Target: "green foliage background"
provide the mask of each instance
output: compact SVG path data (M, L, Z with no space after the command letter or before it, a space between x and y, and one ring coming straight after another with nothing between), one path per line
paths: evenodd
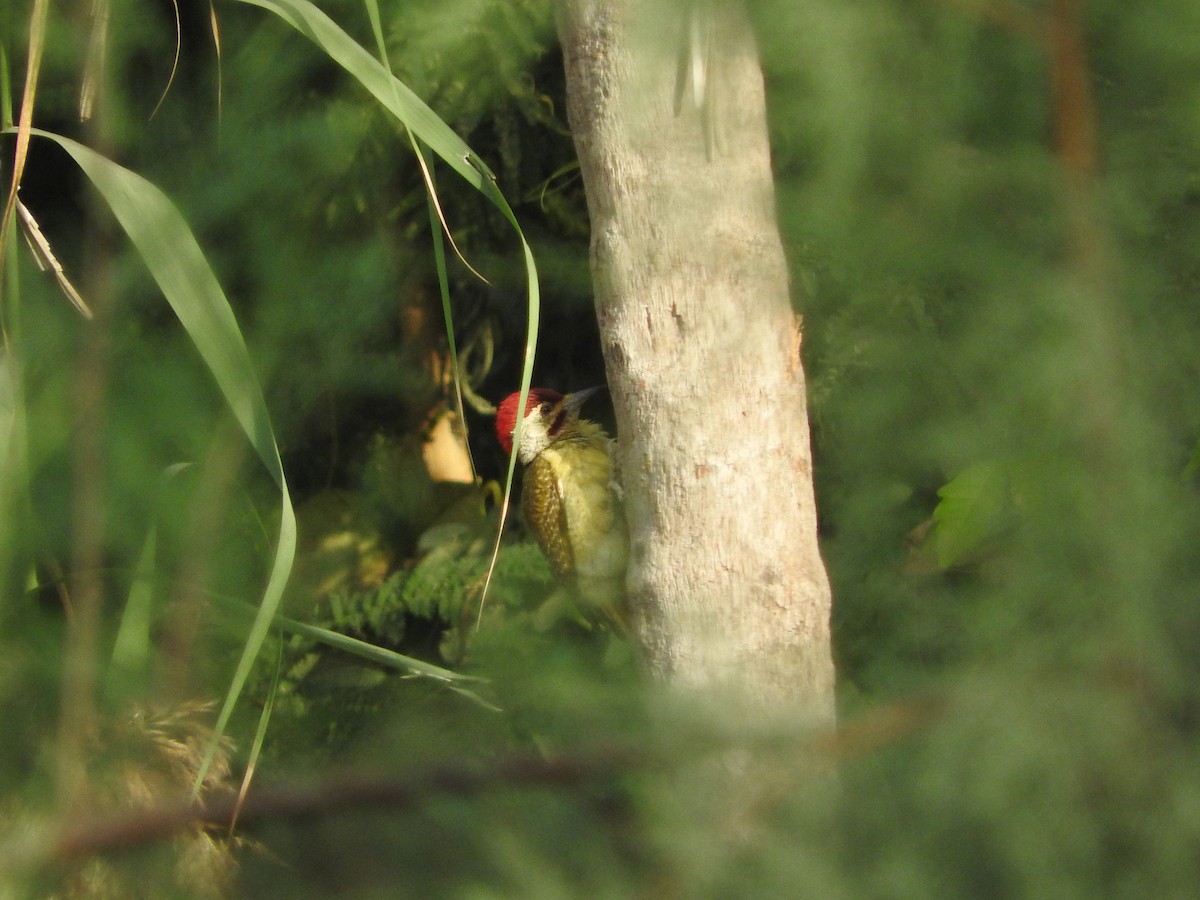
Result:
M73 114L86 28L52 14L35 124L82 140L158 185L180 208L229 296L261 381L298 506L330 489L363 496L391 566L382 585L288 606L289 616L477 677L467 695L293 634L284 638L279 677L267 652L233 723L235 766L246 758L260 708L274 703L258 778L313 791L315 813L251 818L235 889L249 895L444 896L1188 896L1200 889L1200 670L1200 563L1197 497L1200 445L1200 7L1189 0L1093 1L1083 7L1098 168L1075 187L1057 144L1051 52L1009 25L1065 8L1041 3L960 4L935 0L760 0L752 5L768 88L779 213L804 330L822 547L833 584L842 733L744 734L732 710L689 707L640 680L624 639L567 613L527 544L507 547L495 598L478 631L462 630L487 559L490 500L439 501L398 455L377 453L415 439L438 392L406 347L413 297L435 289L421 179L405 137L363 90L283 22L243 3L218 4L220 67L203 7L184 7L180 66L158 112L175 47L172 15L148 3L114 7L107 104L100 124L81 128ZM139 583L133 573L151 527L159 532L156 604L177 600L197 548L194 523L216 458L236 470L215 544L203 550L213 597L253 603L262 591L275 527L270 480L241 461L209 374L101 206L55 147L35 145L21 194L80 286L111 295L105 445L105 649ZM486 160L535 250L546 300L535 381L575 389L603 379L588 286L586 213L567 126L551 6L531 0L421 0L380 6L392 69ZM64 622L52 560L71 569L78 362L86 327L21 253L18 296L5 284L5 333L20 358L30 481L5 530L6 595L0 605L0 806L13 824L0 831L2 887L34 894L80 883L78 859L42 865L25 832L50 818ZM512 229L480 195L440 169L438 193L455 238L490 286L454 262L449 275L462 344L488 334L496 357L473 386L494 401L520 381L524 271ZM189 679L193 699L224 694L245 626L210 610L195 636ZM775 776L733 824L714 789L735 744L765 755ZM413 787L404 801L338 805L330 773L350 771ZM110 680L100 710L120 733L130 705L164 701L144 676ZM18 105L30 3L0 11L13 105ZM482 476L503 477L488 418L470 411L466 425ZM364 8L346 0L320 6L366 47L375 46ZM156 886L166 847L109 860ZM816 753L837 770L835 779L793 761ZM165 481L159 473L177 461L201 464Z

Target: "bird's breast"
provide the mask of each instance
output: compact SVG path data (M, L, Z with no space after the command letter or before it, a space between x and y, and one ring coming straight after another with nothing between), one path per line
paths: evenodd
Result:
M626 563L628 542L623 514L612 488L612 467L607 438L600 440L561 440L545 449L527 468L522 504L526 519L551 566L560 577L574 575L584 578L610 578L623 576Z

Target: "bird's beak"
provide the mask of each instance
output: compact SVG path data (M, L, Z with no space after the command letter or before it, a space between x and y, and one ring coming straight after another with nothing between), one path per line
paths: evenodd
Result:
M561 399L558 412L569 414L576 412L589 399L597 393L605 389L606 385L599 385L579 391L568 394Z

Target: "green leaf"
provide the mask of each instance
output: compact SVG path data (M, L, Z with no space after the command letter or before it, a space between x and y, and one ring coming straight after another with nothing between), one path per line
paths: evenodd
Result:
M961 563L987 539L996 535L1004 526L1010 506L1008 480L1002 468L992 461L971 466L939 490L938 495L941 499L933 513L935 546L939 567L949 568Z

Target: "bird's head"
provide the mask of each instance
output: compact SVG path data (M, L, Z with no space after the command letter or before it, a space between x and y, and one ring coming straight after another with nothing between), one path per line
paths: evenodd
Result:
M522 423L518 456L522 463L528 464L543 450L561 436L578 418L581 405L601 388L595 387L565 395L551 389L531 388L528 393ZM511 454L513 445L513 433L516 426L520 392L514 392L504 399L498 407L496 418L496 429L499 443L506 454Z

